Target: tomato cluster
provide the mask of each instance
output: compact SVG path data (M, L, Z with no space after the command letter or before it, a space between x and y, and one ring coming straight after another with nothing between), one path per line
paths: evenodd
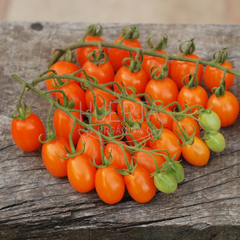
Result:
M219 68L209 67L203 73L203 66L199 62L200 58L192 52L195 48L193 40L189 41L187 48L183 52L181 44L179 57L184 59L170 61L167 53L162 50L166 43L166 37L154 47L150 45L150 54L144 54L139 41L137 28L133 27L128 32L124 27L122 36L116 39L114 47L108 48L99 44L104 42L95 29L85 38L85 42L97 42L98 44L77 48L77 58L79 66L69 61L69 53L65 60L54 63L50 68L51 72L42 79L46 80L47 93L51 93L53 98L47 98L52 107L47 122L47 137L44 142L45 130L40 119L25 107L18 106L18 115L13 117L11 129L13 138L18 147L25 151L33 151L39 148L42 142L42 159L45 166L50 173L57 177L68 177L70 183L75 190L84 193L96 189L98 196L105 202L109 204L117 203L123 198L126 187L130 196L138 202L143 203L150 201L155 195L157 189L165 193L175 192L178 183L182 182L184 178L184 172L179 160L181 156L190 163L196 166L203 166L208 162L210 155L210 150L217 152L223 151L225 147L225 140L219 131L220 127L230 126L238 116L239 107L238 102L234 95L227 91L221 89L225 86L229 88L233 82L233 75L220 72ZM199 85L203 76L207 87L220 94L213 94L208 100L208 95L205 89ZM53 131L50 122L53 106L57 107L53 117ZM225 61L220 65L231 69L230 64ZM200 127L206 132L202 139L200 135ZM126 48L117 48L117 43Z

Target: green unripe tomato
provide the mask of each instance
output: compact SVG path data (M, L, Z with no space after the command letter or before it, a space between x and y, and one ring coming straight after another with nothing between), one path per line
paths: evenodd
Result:
M211 150L215 152L220 152L224 150L226 145L225 143L225 139L221 133L214 131L213 131L209 133L204 136L204 140L207 145L209 148Z
M155 185L159 191L166 193L170 193L174 192L177 188L177 184L176 180L172 174L170 173L156 173L154 177L154 181Z
M221 122L219 117L214 111L210 110L212 112L208 113L207 111L202 112L198 118L200 121L200 125L202 128L201 123L208 128L213 131L217 131L219 130L221 126Z
M176 180L177 183L181 183L184 179L184 170L181 163L180 162L172 161L174 162L170 162L166 169L167 169L167 171L173 175Z

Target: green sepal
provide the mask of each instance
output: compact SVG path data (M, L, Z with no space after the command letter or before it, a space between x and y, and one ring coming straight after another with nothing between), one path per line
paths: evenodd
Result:
M122 30L122 36L124 40L127 39L127 40L131 40L131 41L135 40L139 38L139 28L135 26L131 26L127 25L123 27Z
M32 111L31 107L25 104L24 105L23 109L22 106L17 105L16 110L13 111L11 115L12 118L14 119L18 119L22 121L26 120L28 116L29 117L32 113ZM18 115L16 116L14 116L17 111L18 113Z
M194 37L193 39L182 42L179 46L179 48L180 52L184 55L190 55L194 53L195 49ZM184 50L183 51L182 46L186 43L188 43L186 49Z

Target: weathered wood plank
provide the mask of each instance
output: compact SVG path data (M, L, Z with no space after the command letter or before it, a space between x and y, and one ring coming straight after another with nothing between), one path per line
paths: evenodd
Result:
M45 70L50 59L50 51L55 48L62 47L77 41L83 34L88 23L64 23L60 24L46 23L31 27L31 23L0 22L0 100L1 104L0 115L0 239L28 238L49 239L103 239L164 239L240 239L240 193L239 189L240 141L240 118L230 127L220 130L226 138L227 145L225 151L219 154L211 153L211 160L205 167L199 168L191 166L187 163L183 163L187 177L175 193L168 195L158 192L152 201L146 204L141 204L134 202L127 193L121 202L113 206L104 204L97 196L95 191L85 194L78 193L71 187L66 178L58 179L49 174L44 167L40 155L40 150L32 153L26 153L18 149L11 138L10 129L11 120L10 116L17 103L17 98L20 93L21 86L9 77L12 72L29 81ZM157 39L166 33L169 37L169 44L166 50L172 54L178 54L178 46L181 41L195 37L197 49L196 53L203 59L210 60L214 52L224 47L228 47L229 59L236 71L240 71L240 26L208 25L148 25L139 25L142 45L147 49L146 40L148 35L155 34ZM32 92L27 92L24 101L32 106L33 110L44 122L48 113L48 106L45 102ZM103 38L107 41L113 41L121 32L122 24L103 24L104 28ZM240 89L240 79L236 78L232 91L239 99ZM40 84L40 88L44 89L44 84Z

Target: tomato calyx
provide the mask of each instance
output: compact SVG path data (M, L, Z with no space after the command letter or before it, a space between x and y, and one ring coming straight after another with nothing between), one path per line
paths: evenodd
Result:
M179 137L178 142L178 144L182 147L186 146L187 145L192 145L194 142L194 137L196 132L194 127L191 124L191 126L193 130L193 131L192 135L189 136L184 126L181 127L176 119L174 119L174 122L177 124L179 131L175 131L175 132L178 136ZM179 139L184 143L181 144L179 140Z
M132 73L137 72L139 72L141 70L141 66L143 61L143 55L141 50L139 48L137 51L137 54L135 58L133 58L133 56L131 52L129 52L130 56L129 58L124 58L122 63L123 65L124 66L129 69ZM125 62L130 61L130 65L125 64L127 63Z
M92 162L90 159L90 163L94 166L99 169L102 168L107 167L111 164L113 160L112 151L109 152L109 156L107 157L103 154L103 150L101 147L102 162L102 163L103 164L99 165L96 164L94 158Z
M85 69L81 69L77 72L82 72L84 76L85 82L86 83L80 82L80 85L83 90L88 90L86 89L92 88L90 84L88 83L91 82L97 84L98 84L98 80L97 78L93 76L89 76L86 71Z
M132 120L131 111L129 107L129 112L126 114L128 114L128 118L127 119L126 115L124 111L122 111L123 118L124 120L123 122L120 118L120 122L121 122L123 126L127 128L129 132L133 130L137 130L141 128L141 122L139 121L134 121ZM123 104L124 103L120 102L121 107L123 110Z
M165 80L163 79L167 78L169 69L168 67L169 57L167 54L166 59L166 61L164 65L161 67L162 66L158 67L153 66L150 71L151 73L151 78L154 80ZM159 68L161 68L161 71L159 75L155 74L159 71Z
M160 120L156 118L155 120L156 120L160 122L160 126L161 126L159 130L151 121L148 121L148 125L151 131L151 133L152 137L150 141L160 140L161 138L162 131L163 129L163 125Z
M11 117L14 119L18 119L22 121L24 121L27 117L31 115L32 111L31 107L25 104L24 103L24 107L20 106L22 105L17 105L16 110L13 111ZM15 116L16 111L18 114Z
M104 98L100 95L98 96L102 98L103 102L103 106L101 107L100 108L97 104L96 96L92 88L90 90L92 91L93 99L94 109L94 113L93 111L92 117L94 117L99 121L103 118L109 115L110 113L111 115L111 106L106 104L106 102Z
M139 28L135 26L129 26L127 25L123 27L122 30L122 37L123 37L121 41L120 40L121 44L125 39L133 41L134 40L138 39L139 37Z
M107 62L108 61L108 57L105 52L103 48L102 50L101 44L99 44L99 49L95 49L90 53L88 55L88 60L93 63L97 66L98 66Z
M165 38L165 35L162 39L161 38L158 42L154 47L153 41L154 39L154 35L150 36L147 40L147 41L149 48L150 48L154 51L157 51L155 50L159 51L163 50L167 45L168 41L168 37L166 36Z
M102 35L103 31L103 27L99 24L91 24L93 25L89 25L86 29L86 34L90 36L94 36L99 37Z
M122 170L120 169L115 168L115 169L119 174L124 175L133 174L134 172L134 171L138 165L138 161L134 156L133 158L132 156L131 161L129 165L128 161L126 161L127 169ZM134 163L133 159L135 159L135 165ZM124 151L123 152L124 154Z
M224 63L227 59L228 58L228 54L226 50L228 49L226 48L221 49L223 50L218 51L213 54L213 62L217 64L224 64Z
M194 53L195 49L195 47L194 38L190 39L192 40L188 40L183 42L179 45L179 49L183 56L186 55L190 55ZM184 51L182 48L185 43L188 43L186 48Z
M225 69L222 80L220 81L220 85L221 86L212 88L212 93L216 95L216 97L221 97L225 95L226 89L226 83L224 79L225 79L226 74L226 70Z

